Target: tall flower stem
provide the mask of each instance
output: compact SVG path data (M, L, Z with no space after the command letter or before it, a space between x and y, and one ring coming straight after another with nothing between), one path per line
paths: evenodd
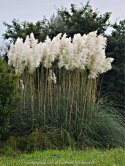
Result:
M35 119L34 112L34 91L33 86L34 88L33 79L34 81L33 75L30 75L30 83L31 97L31 103L32 117L32 130L34 127L34 123Z

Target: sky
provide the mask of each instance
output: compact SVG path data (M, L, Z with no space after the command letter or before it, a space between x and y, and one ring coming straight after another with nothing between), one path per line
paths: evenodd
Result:
M18 19L20 21L28 21L35 22L43 19L43 15L44 16L49 19L52 14L55 13L56 13L56 9L63 7L70 8L71 3L72 4L76 4L78 8L79 6L80 8L80 4L86 4L87 0L0 0L0 41L2 41L2 35L5 31L5 27L3 26L3 22L12 23L10 22L14 19ZM112 12L111 19L112 22L125 18L125 0L90 0L90 5L92 5L92 8L96 10L96 9L102 14L106 12Z

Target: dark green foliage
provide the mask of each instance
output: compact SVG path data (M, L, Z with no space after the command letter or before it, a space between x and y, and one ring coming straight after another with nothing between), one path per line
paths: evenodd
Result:
M17 148L17 138L13 136L10 136L8 139L0 149L0 155L14 156L12 157L14 157L20 154L20 152Z
M124 114L125 116L125 20L123 20L118 23L115 23L113 26L114 29L111 35L112 36L108 36L107 51L106 49L107 55L114 58L113 67L113 69L105 74L103 79L102 90L103 94L107 95L108 98L109 96L109 100L112 100L117 107L121 109L123 115Z
M59 9L58 10L57 15L52 17L49 23L49 36L52 38L59 33L66 33L68 36L73 37L74 34L79 33L82 35L84 34L88 34L90 32L98 30L98 34L104 34L104 33L109 25L109 23L108 21L111 13L108 12L100 16L98 12L93 10L91 6L88 1L88 3L80 8L79 9L75 7L72 3L70 11L65 8Z
M38 149L38 145L39 143L38 138L39 140L39 135L38 131L35 131L33 132L29 135L22 136L18 137L17 138L16 143L17 141L17 149L23 152L30 152L34 150Z
M62 149L70 147L73 148L74 144L74 142L69 135L65 130L59 130L55 129L47 131L46 132L41 129L40 130L36 130L34 131L30 134L23 136L10 136L8 140L4 143L4 145L0 150L0 154L13 155L15 155L15 153L19 154L21 152L31 152L35 150L55 149Z
M5 34L3 34L4 38L7 39L9 39L12 43L12 41L14 42L16 41L18 37L25 39L27 35L30 35L30 33L34 33L35 38L36 38L40 41L46 40L45 39L48 33L47 25L47 21L48 20L44 19L41 21L36 22L35 24L31 22L27 22L27 21L21 23L17 20L14 19L12 22L12 24L7 24L9 23L4 22L4 26L5 25L7 29Z
M9 130L11 127L10 120L12 117L14 113L17 109L18 104L18 100L16 88L16 84L17 76L15 74L11 74L6 66L2 60L0 60L0 140L4 139L8 136Z
M70 133L63 129L54 129L56 130L52 130L48 132L47 131L47 135L51 141L54 148L62 149L69 148L67 147L73 148L75 144L74 138L71 137Z

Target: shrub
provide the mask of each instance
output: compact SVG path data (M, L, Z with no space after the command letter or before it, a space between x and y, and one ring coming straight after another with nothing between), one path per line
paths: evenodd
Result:
M30 152L34 150L38 149L38 143L39 133L36 131L32 132L31 134L23 136L17 137L17 149L23 152Z
M11 127L10 119L11 119L14 114L14 113L17 109L18 103L18 98L16 88L17 75L13 74L9 72L9 68L7 68L5 64L1 59L0 62L0 140L5 140L9 135L9 131Z
M5 145L0 148L0 155L15 156L19 154L20 152L17 148L17 138L13 136L10 136L6 142L3 144Z

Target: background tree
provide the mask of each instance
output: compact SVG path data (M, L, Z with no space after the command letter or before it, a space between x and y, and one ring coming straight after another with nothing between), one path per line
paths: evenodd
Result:
M21 23L17 20L14 19L12 22L12 24L7 24L9 23L4 22L4 26L5 25L7 29L5 33L3 35L4 39L9 39L10 42L15 42L17 39L19 37L23 39L25 39L28 34L29 36L31 32L33 32L35 37L40 41L44 41L48 33L47 22L49 22L45 19L44 19L41 21L39 21L35 23L25 21Z
M112 26L114 29L111 34L112 35L106 36L108 37L107 48L106 53L107 51L107 56L110 56L114 58L115 59L113 63L113 69L105 74L104 77L102 87L102 94L105 94L109 96L110 100L114 101L115 105L123 111L125 111L125 73L125 20L123 20L118 23L114 23ZM125 115L125 112L124 113Z
M82 35L84 34L88 34L90 32L98 30L98 34L104 34L104 33L109 25L109 18L111 13L109 12L104 13L106 14L101 15L96 11L93 10L91 5L90 5L88 1L87 3L84 7L82 4L82 7L78 9L74 4L71 4L71 6L70 11L65 8L59 9L58 8L57 15L52 17L51 18L49 24L49 36L53 38L56 34L61 33L66 33L69 37L73 37L74 34L79 33Z
M34 34L35 38L36 38L40 41L44 41L47 35L52 38L59 33L66 33L69 37L73 37L74 34L78 33L82 34L80 35L86 34L92 31L96 31L97 30L99 34L104 34L104 33L109 25L109 18L111 13L109 12L104 13L106 14L101 15L96 11L93 10L91 4L90 6L89 1L84 7L82 4L82 7L77 9L75 5L72 4L70 10L66 9L67 8L58 9L57 14L52 16L50 20L44 19L35 23L30 22L26 22L26 21L21 23L17 20L13 20L11 24L4 23L5 27L7 28L5 33L3 34L4 38L4 39L8 39L15 42L18 37L25 39L27 35L29 35L32 31Z

